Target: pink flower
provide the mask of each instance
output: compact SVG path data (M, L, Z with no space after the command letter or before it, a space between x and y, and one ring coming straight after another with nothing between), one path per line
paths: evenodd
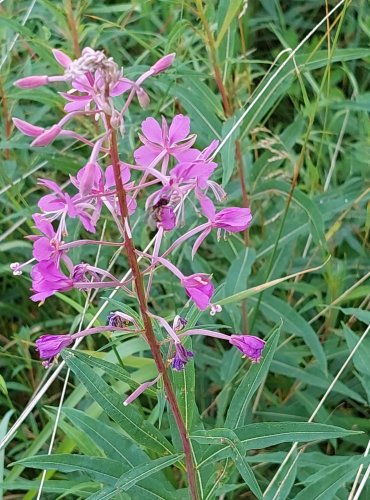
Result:
M94 208L93 206L86 203L78 204L81 198L79 194L72 197L67 193L63 192L59 186L54 181L46 179L40 179L39 184L48 188L53 191L53 193L42 197L38 203L39 208L44 212L46 216L51 214L55 214L58 216L63 216L67 215L72 218L79 218L85 229L90 232L95 232L95 226L90 215L86 212L86 208ZM64 227L62 233L67 229Z
M262 355L263 350L265 346L265 341L255 336L245 335L231 335L229 342L240 350L243 354L254 362L259 362Z
M202 273L198 273L188 276L184 276L181 278L181 282L187 294L194 302L200 310L204 310L210 305L210 301L214 292L214 287L211 282L211 278L209 275Z
M204 240L213 229L218 229L218 237L220 237L221 229L230 233L244 231L249 226L252 220L252 215L249 208L230 207L220 210L217 214L214 204L208 197L203 195L199 199L202 211L207 218L208 216L208 223L196 240L193 246L192 253L193 258L195 254Z
M162 159L171 155L175 157L181 152L189 149L196 139L195 135L189 135L190 131L190 119L180 114L175 116L169 128L165 119L162 117L162 127L153 117L149 117L142 122L142 129L143 135L139 135L141 141L144 145L140 147L134 152L134 156L137 163L142 166L148 166L158 157L162 154Z
M194 356L193 352L186 349L181 343L177 343L176 345L175 343L176 352L175 356L172 361L172 368L177 371L181 371L184 370L185 366L190 359Z
M14 84L14 85L20 88L27 89L39 87L48 84L48 76L29 76L31 77L27 77L17 80Z
M52 259L59 256L62 252L58 250L58 246L59 242L57 236L52 224L47 220L43 218L41 214L34 214L33 218L35 222L35 225L40 232L43 233L43 236L32 235L27 238L30 239L34 242L33 247L33 255L36 260L39 261Z
M42 335L36 342L36 350L39 352L40 358L46 360L43 364L46 367L48 367L52 361L54 357L58 355L64 348L69 346L73 341L72 337L68 335Z
M58 292L70 291L73 287L73 279L70 278L64 275L53 261L41 261L33 267L31 271L32 285L32 291L36 292L31 296L31 300L43 302L46 298Z

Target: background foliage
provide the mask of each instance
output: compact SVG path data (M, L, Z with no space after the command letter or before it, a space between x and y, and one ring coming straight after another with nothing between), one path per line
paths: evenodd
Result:
M369 181L370 127L369 60L370 8L366 0L347 2L283 0L195 2L134 0L130 1L7 1L0 5L1 67L0 91L1 107L0 270L1 274L0 325L0 438L4 435L48 376L35 356L34 341L42 333L75 331L79 325L103 324L109 310L136 305L116 294L114 298L73 293L51 298L39 309L29 299L30 281L26 273L16 280L9 272L9 262L28 260L31 246L23 237L33 232L31 217L40 194L37 177L51 177L63 182L86 160L86 150L70 142L58 143L40 151L30 149L28 140L13 130L11 115L48 127L62 116L63 99L50 88L33 89L32 93L11 86L15 79L33 74L51 74L59 70L49 50L55 46L74 56L83 45L105 50L125 67L132 66L127 76L135 76L164 53L177 52L175 69L147 84L151 100L149 113L156 117L182 112L189 114L201 148L215 138L227 138L218 158L221 166L217 171L228 192L230 204L242 204L243 196L239 179L242 170L254 218L247 246L240 236L218 242L210 236L194 261L190 260L190 245L176 252L178 261L188 271L213 273L217 283L224 283L216 297L225 303L223 313L214 318L186 310L190 322L211 325L226 332L250 331L269 339L262 364L252 366L217 342L194 338L195 364L173 377L184 416L191 434L204 498L261 498L299 498L346 499L362 462L367 469L369 458L363 458L369 426L370 339L363 335L369 322ZM52 455L46 457L67 372L65 366L49 390L26 419L4 452L0 452L0 480L4 476L3 497L35 499L43 468L48 470L41 498L188 498L182 478L182 456L173 422L166 411L162 388L149 390L132 407L122 407L123 395L156 374L143 340L101 335L87 340L74 355L68 351L63 355L70 372ZM160 282L152 291L151 307L169 318L175 314L180 290L165 271ZM120 149L128 160L137 142L138 125L147 113L135 106L129 115ZM322 264L329 254L332 258L323 268L249 297L240 292L300 270ZM109 250L74 249L76 259L110 265ZM291 57L291 52L338 2L340 6ZM145 247L152 235L140 211L139 246ZM125 272L125 260L118 256L113 265L117 274ZM114 226L110 220L102 230L107 238L115 238Z

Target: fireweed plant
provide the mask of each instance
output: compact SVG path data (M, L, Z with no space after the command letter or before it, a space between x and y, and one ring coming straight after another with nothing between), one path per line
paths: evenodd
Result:
M20 132L33 138L32 146L45 147L58 138L69 137L80 141L92 149L87 162L74 176L69 177L76 193L70 195L51 179L40 179L38 183L50 192L38 201L39 213L33 215L35 227L40 234L27 237L33 241L33 258L26 263L13 263L11 267L15 275L21 275L23 268L31 263L32 300L41 304L55 293L78 289L82 291L119 287L130 296L136 295L139 306L142 324L125 312L115 311L108 315L107 326L90 328L71 335L42 335L36 342L36 347L45 367L50 366L62 350L79 338L102 332L113 331L142 335L151 350L158 372L157 378L139 386L122 404L127 405L161 378L167 399L177 425L184 451L190 491L193 498L197 498L196 476L188 435L175 396L168 370L181 371L196 354L185 347L182 340L188 336L199 335L213 337L228 342L253 362L259 362L266 342L252 335L229 335L200 328L187 329L186 319L177 315L171 325L161 316L150 311L147 303L156 269L163 266L168 269L181 284L184 290L184 304L186 298L202 311L208 310L213 316L222 308L212 301L214 289L211 276L204 273L186 275L170 260L172 252L190 238L195 237L192 253L192 258L211 231L216 231L218 237L243 231L250 225L252 218L249 208L215 208L226 198L223 188L211 178L217 166L212 156L219 142L214 141L202 151L195 148L196 136L191 133L189 118L178 113L169 124L163 116L159 121L150 116L142 122L139 137L142 144L133 154L135 161L132 165L120 159L116 136L125 132L125 114L135 98L144 109L149 105L149 97L143 87L146 80L164 71L172 65L176 54L165 55L135 81L126 78L117 63L100 51L85 47L80 58L73 60L59 50L53 50L54 57L64 70L61 76L31 76L17 81L15 85L26 90L56 82L65 82L71 88L61 94L66 100L64 118L46 130L17 118L12 119ZM105 269L83 262L73 262L68 254L70 249L83 245L122 245L132 274L124 283ZM68 226L69 219L78 219L87 232L95 234L98 222L107 210L115 222L123 243L87 239L70 241ZM137 249L131 229L130 217L136 210L138 194L146 198L145 206L147 219L156 229L152 253L144 253ZM101 133L95 142L71 130L69 126L73 118L87 115L98 123ZM186 226L185 207L188 203L201 217L201 223L185 232L166 248L166 233ZM162 356L161 343L154 333L153 321L163 329L169 349L167 356ZM127 97L122 108L117 109L114 98L123 94ZM146 264L140 269L138 259L139 255ZM138 178L133 182L132 175L136 170Z

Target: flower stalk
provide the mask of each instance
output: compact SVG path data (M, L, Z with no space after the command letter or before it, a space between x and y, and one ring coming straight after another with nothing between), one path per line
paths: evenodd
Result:
M145 336L152 353L156 366L160 375L162 375L164 388L169 406L171 410L179 432L185 456L185 461L190 493L193 500L199 499L197 483L196 473L189 436L180 411L172 384L166 367L160 351L160 346L155 336L148 309L143 279L139 267L136 255L136 251L131 232L126 229L125 240L124 244L130 268L131 268L136 290L141 315L144 327ZM123 221L123 227L129 228L129 215L127 203L127 197L122 183L120 165L117 143L116 133L110 125L109 117L107 117L107 122L110 129L110 156L113 168L116 183L117 195L121 214Z

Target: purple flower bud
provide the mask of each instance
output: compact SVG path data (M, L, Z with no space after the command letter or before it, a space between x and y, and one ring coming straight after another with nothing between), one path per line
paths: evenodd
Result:
M229 342L240 350L243 354L254 362L258 363L262 355L263 350L265 346L265 341L255 336L247 335L231 335Z
M171 66L174 60L176 55L174 52L163 57L156 62L151 68L152 71L154 75L155 75L166 70L167 68Z
M51 128L46 130L34 140L31 144L31 146L36 147L42 147L47 145L54 141L55 138L61 133L62 129L59 125L55 124Z
M54 357L58 355L64 348L68 346L73 342L73 338L69 335L42 335L36 342L36 350L39 352L40 358L46 360L43 364L46 367L48 367L52 361Z
M172 361L172 368L177 371L182 371L184 368L187 362L194 356L193 352L188 350L181 344L176 344L176 352L175 356Z
M34 88L42 86L48 84L48 76L29 76L31 77L22 78L13 83L16 87L26 89Z
M45 130L45 129L41 127L35 126L23 120L17 118L13 118L12 120L17 129L23 134L29 136L33 137L37 137L41 135Z
M55 59L62 67L67 68L68 68L72 61L69 56L68 56L63 52L57 49L53 49L52 51Z
M214 291L214 288L211 282L211 278L209 275L202 273L197 273L186 277L185 275L181 280L181 282L186 292L194 302L200 310L204 310L210 305L210 301Z

